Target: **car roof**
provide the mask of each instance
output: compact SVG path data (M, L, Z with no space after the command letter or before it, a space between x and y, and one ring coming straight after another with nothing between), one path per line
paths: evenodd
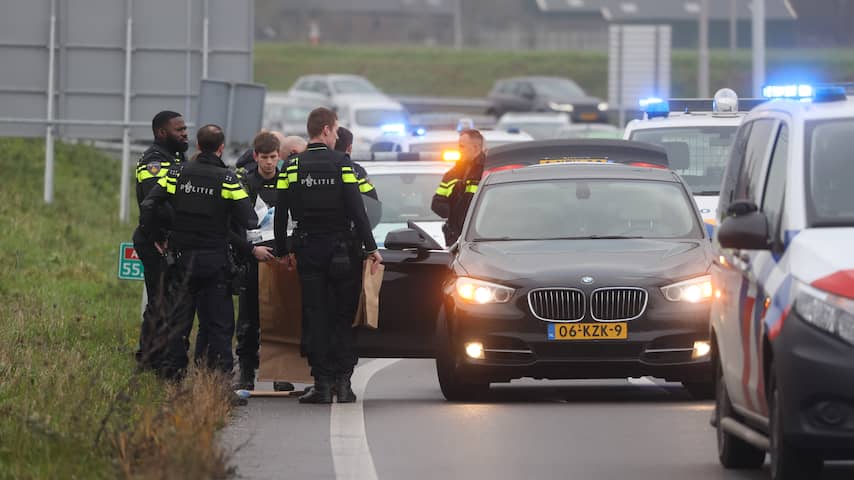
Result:
M453 167L453 163L447 162L424 161L410 162L403 162L381 161L379 162L360 162L360 165L365 168L370 176L381 175L390 175L403 173L420 174L436 174L441 175Z
M662 118L663 117L648 119L636 119L631 121L626 127L626 131L630 132L635 130L673 128L699 126L739 126L747 114L740 112L738 114L716 115L705 113L677 114Z
M753 119L762 116L764 112L782 111L791 114L794 118L804 121L839 118L850 118L854 117L854 99L843 100L822 102L803 102L795 100L773 100L765 103L757 107L749 114L749 118Z
M429 130L423 135L418 136L412 135L388 135L376 138L374 142L391 141L391 142L413 144L440 142L456 142L459 137L459 132L455 130ZM520 142L528 141L532 139L530 135L524 132L512 133L502 130L479 130L486 141L497 141Z
M505 78L500 80L517 81L528 81L551 80L568 80L576 84L576 82L570 78L558 76L538 75L533 75L531 76L520 76Z
M545 180L596 179L613 179L647 181L660 181L681 183L677 174L669 169L630 166L618 164L561 163L556 164L534 165L515 169L492 172L481 182L486 185Z
M533 123L556 124L570 124L569 116L565 113L531 113L509 112L504 114L499 118L498 123L499 125L506 122L524 122Z
M352 97L358 97L358 98L351 100L347 98L346 107L351 109L368 108L384 108L396 110L405 110L401 104L385 96L365 97L364 94L353 95ZM350 97L352 95L347 95L345 97Z

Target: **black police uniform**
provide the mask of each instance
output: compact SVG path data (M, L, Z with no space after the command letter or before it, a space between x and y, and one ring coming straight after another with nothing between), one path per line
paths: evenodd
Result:
M280 173L277 185L279 195L275 218L275 234L278 252L295 253L302 291L303 335L302 352L308 357L316 387L310 395L300 398L303 403L327 403L331 402L331 388L334 381L339 403L355 401L350 385L350 377L358 359L354 347L354 332L351 326L358 303L360 274L362 265L361 246L369 253L377 251L352 164L344 154L328 149L325 144L313 143L302 153L292 159L284 172ZM286 238L289 212L297 223L292 239ZM355 227L355 237L350 230Z
M447 246L452 245L459 238L468 209L472 199L478 188L484 170L485 156L482 152L475 158L466 163L459 162L445 174L432 199L431 208L435 213L446 220L442 228Z
M230 372L232 367L231 341L234 329L233 307L229 281L227 249L231 219L246 228L254 228L258 222L247 194L232 171L228 170L220 158L212 153L201 153L196 161L181 164L170 169L168 175L162 178L141 204L141 229L148 234L157 224L156 211L159 205L168 202L174 213L169 236L169 247L176 257L175 270L169 274L167 308L169 313L166 348L158 373L167 378L179 378L188 364L187 352L194 314L198 313L201 330L205 331L204 344L196 351L204 354L208 367Z
M243 254L247 267L247 279L245 288L239 298L239 309L236 334L237 340L236 352L240 363L241 370L253 371L259 367L259 329L258 262L252 254L253 245L249 242L248 251L244 250ZM271 179L265 179L256 168L242 175L238 175L249 196L250 202L254 206L259 196L269 207L275 207L278 195L276 188L279 173L278 168ZM271 240L257 244L274 248L275 242Z
M151 345L158 322L163 316L157 307L157 302L162 295L160 288L163 271L163 257L154 245L155 241L165 240L165 232L154 232L150 235L144 235L138 227L133 234L134 247L143 265L145 285L148 299L140 331L139 348L136 354L137 361L146 366L152 366L156 363L155 352L161 345ZM138 161L136 169L136 195L139 206L150 191L157 183L159 179L165 176L171 167L185 161L184 152L172 152L164 143L155 141L142 155Z

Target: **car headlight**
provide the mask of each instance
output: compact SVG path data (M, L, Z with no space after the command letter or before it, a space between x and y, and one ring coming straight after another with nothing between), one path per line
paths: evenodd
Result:
M661 290L666 299L672 302L677 302L682 301L692 303L697 303L712 299L713 295L713 290L710 274L701 276L662 287Z
M849 343L854 344L854 301L819 290L805 284L799 284L795 304L795 310L805 321L820 329L840 338Z
M560 103L554 102L549 102L549 108L556 111L573 112L574 108L575 107L571 104Z
M465 301L469 303L481 304L502 303L508 302L512 296L514 289L504 286L481 280L465 277L459 277L456 281L456 291L458 296Z
M606 102L602 102L597 105L598 110L602 112L606 112L609 108L609 104Z

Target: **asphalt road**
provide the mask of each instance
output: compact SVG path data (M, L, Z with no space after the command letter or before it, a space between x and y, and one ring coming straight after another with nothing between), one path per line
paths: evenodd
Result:
M554 382L526 380L493 386L491 394L483 403L447 403L440 393L433 360L368 360L361 363L354 378L354 389L361 394L359 404L311 407L286 398L252 398L247 406L241 407L222 436L226 446L234 451L232 462L241 478L348 479L576 479L768 479L767 465L763 471L725 471L717 461L714 430L708 425L713 403L693 401L679 386L646 379ZM828 464L823 479L837 480L854 478L854 464ZM258 389L272 389L270 384L259 383Z

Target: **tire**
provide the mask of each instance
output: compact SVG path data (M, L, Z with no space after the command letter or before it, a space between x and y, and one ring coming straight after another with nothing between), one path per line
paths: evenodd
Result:
M725 431L721 424L721 419L727 417L733 417L733 409L729 399L720 362L716 357L715 363L716 369L716 401L715 406L717 443L719 460L722 466L728 469L760 469L764 463L766 452Z
M458 371L461 352L459 346L455 345L450 335L446 317L442 308L439 314L437 333L436 364L438 380L444 397L449 401L475 401L483 398L489 392L489 382L473 382L467 378L462 378Z
M783 425L783 414L780 399L781 395L772 363L771 372L771 382L769 390L770 425L771 433L770 471L772 480L794 480L819 478L821 472L823 468L823 460L819 453L808 449L798 448L791 445L786 441Z
M695 400L710 400L715 399L715 382L682 382L683 386Z

